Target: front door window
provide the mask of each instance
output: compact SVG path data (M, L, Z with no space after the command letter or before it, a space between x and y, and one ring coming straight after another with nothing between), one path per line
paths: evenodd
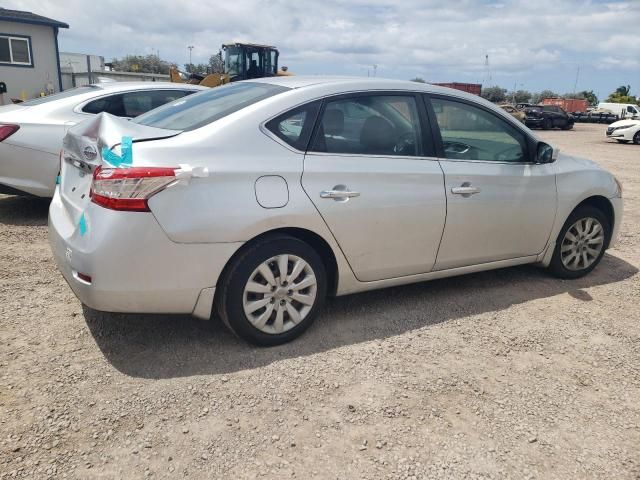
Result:
M525 136L504 120L480 108L464 103L451 100L439 99L431 99L442 138L445 157L449 159L466 160L477 160L507 162L527 162Z

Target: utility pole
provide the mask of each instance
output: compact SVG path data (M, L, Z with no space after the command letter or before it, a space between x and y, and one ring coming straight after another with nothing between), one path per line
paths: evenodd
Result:
M189 51L189 66L191 70L192 68L192 51L194 47L193 45L192 45L187 46L187 47Z
M377 64L374 64L373 67L373 76L376 77L377 75Z
M576 75L575 84L574 82L574 87L573 92L575 97L575 95L577 90L577 86L579 77L580 70L580 66L578 64Z

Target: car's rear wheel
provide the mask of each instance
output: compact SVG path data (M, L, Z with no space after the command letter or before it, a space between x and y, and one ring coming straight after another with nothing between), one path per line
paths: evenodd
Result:
M633 138L633 143L636 144L640 145L640 130L637 132L636 132Z
M604 254L606 245L610 237L610 223L601 210L591 206L582 206L573 211L565 223L558 236L553 256L549 267L552 273L561 278L572 279L581 277L592 271L600 261Z
M301 335L312 323L317 313L322 307L326 293L326 273L322 260L315 250L304 242L294 237L283 235L272 235L260 240L232 261L218 287L216 303L220 316L230 329L240 337L256 345L271 346L285 343Z
M553 126L551 119L547 118L546 117L543 121L542 127L544 130L548 130L552 128Z
M569 130L573 129L574 125L573 123L567 122L567 123L563 128L563 130Z

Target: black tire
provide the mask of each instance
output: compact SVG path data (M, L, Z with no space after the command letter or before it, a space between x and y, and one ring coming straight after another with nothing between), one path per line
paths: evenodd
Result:
M566 130L570 130L574 128L574 123L571 123L569 122L561 129Z
M550 272L557 277L565 279L574 279L579 278L589 273L598 265L602 258L608 245L610 239L611 231L610 221L601 210L590 205L586 205L577 208L569 216L558 235L552 259L549 266ZM578 221L584 218L591 218L595 219L601 224L604 235L604 241L600 252L593 262L586 268L575 270L567 268L563 263L561 256L561 250L563 241L568 230Z
M327 282L325 268L321 258L315 250L306 243L296 238L286 235L277 234L264 237L231 260L218 284L215 303L219 316L232 332L241 338L253 344L260 346L273 346L283 344L292 340L299 336L307 330L323 306L326 294ZM294 255L304 260L312 270L316 280L316 294L314 302L306 316L297 324L291 328L281 333L268 333L259 329L249 321L243 307L245 286L256 268L271 258L282 254Z
M640 130L637 132L636 132L633 138L633 143L639 145L640 145Z
M546 118L543 120L542 129L545 130L549 130L553 128L553 124L551 120L552 119Z

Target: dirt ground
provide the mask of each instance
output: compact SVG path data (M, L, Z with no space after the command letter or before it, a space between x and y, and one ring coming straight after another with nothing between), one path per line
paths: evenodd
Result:
M572 131L543 132L543 136L569 153L590 157L614 172L623 181L626 212L618 246L610 250L594 273L578 281L560 281L533 267L514 268L333 299L308 333L289 345L268 349L253 348L231 336L218 322L201 322L185 316L110 315L82 308L56 269L46 239L47 202L0 195L0 478L149 478L236 479L255 478L406 479L431 478L640 479L640 146L609 143L604 138L604 125L579 125Z

